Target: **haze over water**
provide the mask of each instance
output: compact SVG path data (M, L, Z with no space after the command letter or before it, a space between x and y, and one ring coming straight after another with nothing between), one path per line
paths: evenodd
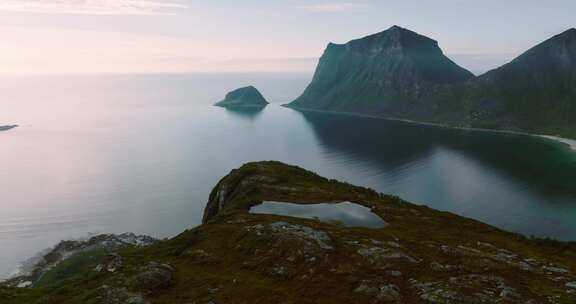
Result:
M90 234L133 232L166 238L199 224L209 192L219 179L233 169L248 161L277 160L304 167L327 177L335 178L400 196L407 200L470 217L516 232L565 240L576 240L576 154L563 144L548 140L516 135L449 130L375 119L316 113L302 113L278 106L290 101L301 92L309 80L309 76L292 74L207 75L167 75L3 78L1 82L0 124L21 124L18 128L0 134L0 278L13 271L19 262L64 239L85 237ZM210 106L231 89L250 84L256 85L273 104L262 111L233 111Z

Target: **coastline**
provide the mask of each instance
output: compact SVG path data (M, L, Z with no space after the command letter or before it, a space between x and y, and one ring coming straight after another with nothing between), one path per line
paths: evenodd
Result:
M572 151L576 152L576 139L566 138L558 136L539 134L508 130L462 127L458 127L436 123L418 121L406 119L388 117L377 115L364 114L351 112L334 111L311 109L292 106L288 104L283 104L282 107L284 107L299 111L308 112L312 112L344 115L369 118L379 119L417 125L440 128L466 131L499 133L508 134L528 136L542 138L555 141L568 146Z

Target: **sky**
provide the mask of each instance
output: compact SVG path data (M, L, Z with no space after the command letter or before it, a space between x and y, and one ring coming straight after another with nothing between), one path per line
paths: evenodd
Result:
M569 28L576 27L576 0L482 0L404 0L400 1L378 0L335 1L303 0L98 0L0 0L0 74L58 74L236 72L287 72L312 73L319 58L328 42L342 43L387 29L393 25L399 25L439 41L440 46L449 57L462 66L478 74L507 62L536 44Z

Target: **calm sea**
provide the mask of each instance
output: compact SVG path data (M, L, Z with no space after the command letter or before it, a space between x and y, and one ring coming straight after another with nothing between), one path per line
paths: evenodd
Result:
M309 80L309 75L242 74L169 75L22 77L0 79L0 124L21 124L18 128L0 133L0 278L16 269L18 263L63 239L81 238L97 233L135 232L160 237L168 237L199 224L208 194L217 181L231 170L248 161L277 160L302 166L325 176L350 182L400 196L405 199L480 220L511 231L566 240L576 240L576 154L564 145L553 141L525 136L451 130L381 120L340 115L299 112L278 106L298 96ZM256 85L273 104L261 111L233 111L210 106L231 89L250 84Z

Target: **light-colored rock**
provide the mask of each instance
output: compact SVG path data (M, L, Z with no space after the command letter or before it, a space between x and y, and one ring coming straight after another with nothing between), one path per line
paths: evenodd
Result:
M564 268L552 266L544 266L543 269L548 272L552 273L565 274L569 273L569 270L568 270Z
M325 232L321 231L305 226L295 224L291 224L286 222L276 222L269 225L271 230L276 233L284 236L293 237L313 242L314 243L321 248L327 250L334 250L330 236Z

